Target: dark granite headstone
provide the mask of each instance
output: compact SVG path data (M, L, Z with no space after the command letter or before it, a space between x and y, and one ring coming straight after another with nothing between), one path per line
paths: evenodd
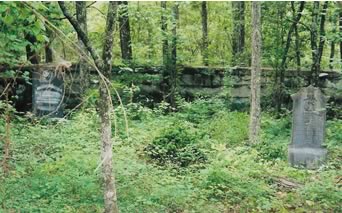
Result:
M61 117L63 116L63 105L64 87L64 83L62 75L58 74L59 73L52 70L40 70L33 72L32 92L33 113L38 116Z
M309 169L318 168L324 161L326 157L327 151L322 145L324 141L325 133L326 111L325 107L326 103L326 99L319 89L312 86L303 88L296 94L292 95L293 103L293 113L292 136L292 142L289 146L288 153L289 157L289 161L292 166L302 166Z

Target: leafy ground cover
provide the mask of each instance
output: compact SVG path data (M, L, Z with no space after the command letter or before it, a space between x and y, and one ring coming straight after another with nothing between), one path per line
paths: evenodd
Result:
M135 104L127 105L129 129L129 138L126 134L120 108L116 109L117 117L117 132L114 138L114 152L115 170L120 212L281 212L341 212L342 194L341 195L342 120L328 120L327 125L326 145L329 152L329 157L326 165L315 171L291 168L287 162L287 145L290 141L291 120L289 116L277 120L267 113L263 114L261 143L253 146L247 144L248 114L244 112L230 111L228 106L219 100L199 100L192 103L183 103L179 111L174 113L165 113L165 105L151 109ZM0 194L0 212L102 212L103 203L99 163L99 126L95 109L87 108L72 115L70 119L57 122L47 121L34 122L18 116L12 124L12 138L11 173L7 178L1 177ZM163 161L148 154L146 150L154 144L153 152L163 157ZM175 163L175 159L185 159L187 163L181 166ZM179 142L184 141L183 145L177 148L167 141ZM173 157L167 155L169 149L181 154ZM0 131L4 131L4 126L1 122Z

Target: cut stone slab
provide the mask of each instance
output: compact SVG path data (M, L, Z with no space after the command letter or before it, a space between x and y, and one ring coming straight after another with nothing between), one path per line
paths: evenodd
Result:
M292 141L288 148L288 158L291 165L295 167L303 167L309 169L315 169L321 166L326 159L327 151L323 146L325 135L326 111L326 98L318 88L311 86L303 88L296 94L292 95L293 103L293 113L292 136Z
M62 75L56 71L48 70L38 70L33 72L32 91L32 103L33 113L38 116L60 117L64 116L63 115L64 83Z

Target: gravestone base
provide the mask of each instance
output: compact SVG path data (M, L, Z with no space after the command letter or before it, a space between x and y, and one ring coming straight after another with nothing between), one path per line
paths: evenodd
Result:
M298 167L303 167L309 169L316 169L320 167L324 162L326 158L327 152L326 148L320 147L297 147L290 144L288 148L288 158L291 165L291 166Z

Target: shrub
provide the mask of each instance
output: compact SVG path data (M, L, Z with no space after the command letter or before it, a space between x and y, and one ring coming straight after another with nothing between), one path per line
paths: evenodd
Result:
M169 163L178 166L182 167L186 167L192 164L196 163L205 162L207 158L205 154L199 149L198 143L198 139L196 135L187 130L187 127L184 125L175 124L170 128L166 130L163 134L153 140L153 142L145 147L144 151L150 158L154 160L160 165L165 165Z
M228 108L228 104L223 100L221 99L198 99L190 103L188 102L184 102L183 105L180 110L181 114L179 116L193 123L198 124L213 116L214 114L223 109Z
M213 120L209 125L209 133L211 137L219 142L219 143L232 145L241 144L248 139L248 116L246 113L236 112L230 112L228 113L224 112L220 112L215 116Z

